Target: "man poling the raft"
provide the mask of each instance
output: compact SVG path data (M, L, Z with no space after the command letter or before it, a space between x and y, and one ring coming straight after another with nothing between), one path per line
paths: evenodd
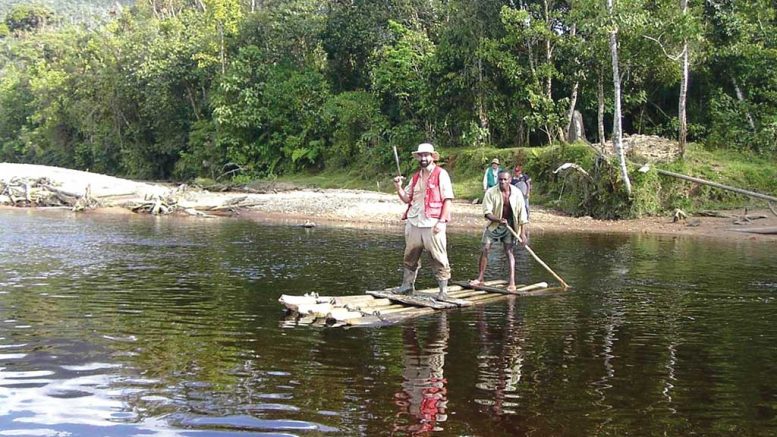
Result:
M393 179L399 198L408 205L403 218L406 222L404 235L406 244L403 259L403 279L401 285L391 290L395 294L413 294L415 290L415 282L423 250L430 252L432 267L439 289L436 299L447 300L447 287L451 274L447 253L446 227L450 219L451 202L454 197L452 184L448 172L435 164L439 157L432 144L422 143L412 154L419 164L420 170L416 172L406 186L402 187L403 177L399 175Z
M528 224L528 212L525 207L523 193L510 183L511 176L509 171L501 171L498 176L498 185L488 190L484 198L483 207L484 216L489 221L484 232L482 240L483 248L479 262L479 274L477 279L471 281L466 285L481 290L489 287L483 287L484 276L488 261L488 252L494 242L502 242L508 262L509 269L508 284L506 289L509 293L516 291L515 280L515 264L513 248L516 241L523 246L528 253L559 282L564 291L571 287L545 263L535 253L529 246L526 233ZM519 232L514 231L517 226Z
M482 237L482 250L479 262L479 274L477 279L470 281L469 286L483 286L484 276L488 261L488 255L494 243L501 243L508 261L509 270L507 292L516 292L515 275L515 259L513 251L516 240L521 244L527 241L526 236L526 229L528 225L527 213L525 208L523 195L520 190L511 184L512 175L507 170L499 172L497 179L497 185L487 190L483 202L484 217L489 220ZM520 237L512 231L517 225L520 230Z

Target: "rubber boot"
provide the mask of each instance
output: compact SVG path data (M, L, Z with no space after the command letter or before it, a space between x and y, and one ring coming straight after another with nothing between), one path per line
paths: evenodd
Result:
M447 288L448 280L438 280L439 291L435 298L438 300L446 300L448 299Z
M396 287L391 290L391 293L408 295L412 294L415 290L414 285L416 278L417 270L412 270L405 268L404 269L402 284L398 287Z

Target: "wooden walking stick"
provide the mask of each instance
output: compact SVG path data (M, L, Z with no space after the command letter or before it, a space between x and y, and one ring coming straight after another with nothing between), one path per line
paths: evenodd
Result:
M559 276L544 262L540 259L530 247L529 247L527 243L524 247L532 257L552 275L556 279L557 279L565 290L571 287ZM506 224L507 227L514 236L519 242L522 242L521 238L516 232L510 225Z
M400 178L401 176L400 163L398 155L396 146L393 146L393 152L397 168L397 174Z

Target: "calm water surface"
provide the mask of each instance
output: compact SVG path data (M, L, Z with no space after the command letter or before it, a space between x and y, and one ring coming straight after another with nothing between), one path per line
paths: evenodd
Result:
M270 226L245 220L205 220L74 214L61 211L1 210L0 215L0 435L75 436L184 435L410 435L429 432L441 435L617 435L630 434L775 435L777 424L777 244L629 236L536 235L532 242L533 249L575 288L570 292L548 296L505 300L480 307L439 313L391 327L348 329L297 327L285 322L278 299L282 293L357 294L395 284L400 279L401 230L393 228L376 231ZM455 280L475 277L479 244L477 234L453 234L448 239ZM520 282L552 279L523 253L518 254ZM503 271L503 260L497 255L491 262L491 278ZM428 269L422 269L421 287L434 285Z

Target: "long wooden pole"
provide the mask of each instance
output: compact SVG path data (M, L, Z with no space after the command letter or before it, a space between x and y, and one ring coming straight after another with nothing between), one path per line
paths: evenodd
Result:
M565 290L571 287L559 276L544 262L535 253L527 244L524 247L531 256L552 275L555 279L559 281L562 286ZM522 240L516 232L510 225L505 225L520 243Z

